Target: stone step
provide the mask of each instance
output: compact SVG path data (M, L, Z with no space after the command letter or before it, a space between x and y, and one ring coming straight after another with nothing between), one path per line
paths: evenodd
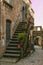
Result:
M13 35L12 38L17 38L17 36L15 35Z
M16 31L21 31L23 30L18 28Z
M14 33L13 35L17 36L18 33Z
M13 53L17 54L20 54L20 51L18 50L6 50L5 54L6 53L10 53L15 54Z
M18 43L20 41L14 40L15 41L10 40L10 43Z
M21 30L17 29L19 30L15 30L19 32L23 30L24 29Z
M25 28L25 26L18 26L18 29L21 30Z
M19 34L17 33L12 34L16 36Z
M8 45L19 45L16 43L11 43Z
M22 29L23 27L24 26L20 25L19 24L18 29Z
M21 33L23 31L17 31L14 33Z
M17 38L17 36L13 35L12 38Z
M13 47L17 47L19 45L17 44L10 44L7 46L11 47L9 46Z
M18 33L14 34L16 33L12 34L16 37L17 37Z
M6 65L6 64L9 65L13 65L10 63L14 63L19 59L17 58L13 58L9 57L11 58L6 57L2 57L0 60L1 65ZM8 63L9 64L7 64L7 63Z
M17 34L13 34L13 36L17 37L18 33Z
M2 56L9 58L7 57L18 58L20 57L20 54L17 54L6 53Z
M13 38L11 39L9 40L11 41L18 41L18 38Z
M22 24L27 24L27 22L20 22L19 25Z
M20 50L20 48L16 47L7 47L6 50Z
M19 32L20 33L21 33L23 29L23 26L27 23L25 22L20 22L20 23L17 28L15 32L12 37L12 39L10 39L10 42L7 48L6 49L4 56L4 57L8 57L19 58L20 56L21 49L17 47L19 46L18 45L19 41L17 37Z

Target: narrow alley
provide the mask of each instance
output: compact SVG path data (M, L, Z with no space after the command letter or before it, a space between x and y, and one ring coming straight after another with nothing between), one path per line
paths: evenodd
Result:
M13 62L8 62L8 59L6 62L4 58L3 62L0 58L0 65L43 65L43 51L41 47L37 46L35 46L35 52L33 54L32 53L30 57L28 54L28 56L20 60L19 62L15 63L13 59Z

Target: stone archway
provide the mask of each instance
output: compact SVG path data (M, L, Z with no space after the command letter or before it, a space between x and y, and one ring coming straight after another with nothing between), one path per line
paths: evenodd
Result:
M38 36L34 37L34 44L37 45L41 45L42 39L42 37L41 36Z

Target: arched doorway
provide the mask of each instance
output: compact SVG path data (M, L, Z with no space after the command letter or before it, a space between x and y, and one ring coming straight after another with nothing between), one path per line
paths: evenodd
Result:
M10 20L6 20L6 42L9 42L10 37L11 27L11 21Z
M34 37L34 44L37 45L41 45L42 36L41 38L41 36L38 36Z
M34 42L35 45L38 45L38 39L40 38L35 37Z

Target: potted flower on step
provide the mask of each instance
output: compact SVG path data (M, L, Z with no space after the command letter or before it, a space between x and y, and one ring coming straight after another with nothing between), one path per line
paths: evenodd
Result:
M19 38L18 48L22 49L21 50L21 57L23 57L23 54L24 44L26 37L26 33L24 32L20 33L18 33L18 40Z

